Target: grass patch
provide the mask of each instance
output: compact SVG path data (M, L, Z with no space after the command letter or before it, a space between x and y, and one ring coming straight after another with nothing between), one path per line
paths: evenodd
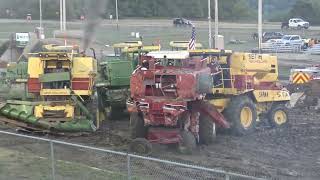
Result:
M1 179L20 179L35 180L33 179L43 180L52 179L51 164L51 160L46 157L40 157L33 154L25 153L7 149L3 148L0 148L0 169ZM114 172L93 167L84 164L58 160L56 163L56 179L65 179L63 180L74 179L107 180L114 180L127 179L126 175L122 174L119 172ZM138 179L137 177L133 179Z

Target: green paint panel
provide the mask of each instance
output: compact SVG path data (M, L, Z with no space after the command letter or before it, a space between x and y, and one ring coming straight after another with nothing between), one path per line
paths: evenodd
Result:
M40 82L50 82L65 81L69 81L71 80L70 75L70 73L68 72L59 72L57 73L49 73L40 75Z

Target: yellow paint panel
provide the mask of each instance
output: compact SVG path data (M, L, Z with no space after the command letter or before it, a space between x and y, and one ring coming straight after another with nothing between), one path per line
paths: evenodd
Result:
M30 78L39 78L39 75L44 73L43 69L43 65L40 58L38 57L29 57L28 60L28 73Z
M254 90L253 93L258 103L259 102L265 102L282 101L290 101L290 96L288 91L284 90Z
M246 75L255 76L255 78L259 79L259 81L267 82L278 81L278 67L277 58L278 57L266 54L243 53L233 53L231 57L231 73L234 75Z
M41 95L43 96L50 95L64 96L71 95L71 90L69 89L41 89L40 94Z
M74 94L79 95L77 96L91 95L92 93L92 91L90 90L73 90Z
M43 113L46 111L64 111L66 115L65 118L73 118L74 116L74 106L67 104L64 106L47 106L41 105L35 106L34 111L34 115L38 118L43 118Z
M224 98L220 99L214 99L209 101L209 103L214 105L218 110L220 112L222 112L228 105L230 101L230 99L228 98Z
M73 59L72 76L75 77L86 78L92 76L92 74L97 74L97 61L91 57L76 57Z

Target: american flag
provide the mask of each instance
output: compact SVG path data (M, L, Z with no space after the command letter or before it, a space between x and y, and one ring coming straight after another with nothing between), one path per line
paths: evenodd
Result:
M189 50L193 50L196 49L196 45L194 44L196 44L195 40L196 42L195 38L196 38L195 26L192 26L192 31L191 38L189 42L188 48Z

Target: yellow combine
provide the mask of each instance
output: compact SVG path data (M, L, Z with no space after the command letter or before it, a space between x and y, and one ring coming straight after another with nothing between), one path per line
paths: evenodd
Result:
M208 65L211 69L213 83L212 94L207 95L206 99L220 111L231 124L231 129L237 134L245 134L254 130L256 126L257 122L267 119L271 126L276 127L284 125L288 122L288 116L287 109L285 105L290 99L289 92L280 85L278 77L278 66L277 57L265 54L241 53L233 53L232 51L224 50L197 50L189 51L191 56L203 56L208 57Z
M85 54L79 53L78 47L67 46L45 45L42 52L31 54L28 60L28 68L27 93L33 97L27 101L10 101L0 110L2 114L10 118L24 122L28 127L41 128L60 131L94 131L99 125L98 117L96 117L96 99L93 92L94 80L97 73L97 62L95 58L86 56Z

